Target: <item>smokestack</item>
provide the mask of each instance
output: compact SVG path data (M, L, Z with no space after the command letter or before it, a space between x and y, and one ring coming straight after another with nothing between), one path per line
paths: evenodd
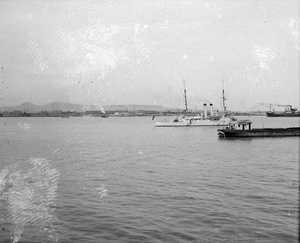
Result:
M207 118L207 107L206 102L204 105L203 103L204 113L204 118Z
M210 116L213 116L213 104L210 104Z

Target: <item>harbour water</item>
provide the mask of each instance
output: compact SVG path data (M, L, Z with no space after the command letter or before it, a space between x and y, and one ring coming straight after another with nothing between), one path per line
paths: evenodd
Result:
M217 127L190 127L156 128L150 117L68 118L0 118L0 242L123 242L298 242L299 212L299 137L267 138L250 138L229 140L218 138ZM299 118L283 118L249 117L253 122L253 127L284 127L299 126Z

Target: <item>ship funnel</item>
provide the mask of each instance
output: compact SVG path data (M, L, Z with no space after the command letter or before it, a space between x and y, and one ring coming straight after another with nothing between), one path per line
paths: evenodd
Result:
M203 103L204 114L204 118L207 118L207 107L206 102L204 105Z
M215 115L213 113L213 104L210 104L210 116L211 116Z

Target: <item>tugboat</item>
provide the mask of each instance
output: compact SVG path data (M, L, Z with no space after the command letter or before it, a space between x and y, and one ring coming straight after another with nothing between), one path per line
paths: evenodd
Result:
M286 105L284 111L280 111L276 112L275 110L267 112L266 113L267 117L300 117L300 113L296 108L292 108L292 106L290 105Z
M239 120L241 121L236 121L232 122L224 129L219 129L217 130L219 138L220 137L226 138L229 137L275 137L296 136L300 136L300 127L280 128L260 128L252 129L251 126L252 122L249 120ZM248 129L246 129L247 127L248 125ZM237 127L241 127L240 129Z

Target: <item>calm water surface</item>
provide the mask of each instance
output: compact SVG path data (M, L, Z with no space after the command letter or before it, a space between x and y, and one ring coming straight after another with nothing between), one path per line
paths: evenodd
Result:
M224 140L217 137L217 128L205 127L155 128L151 117L111 118L0 118L0 125L0 242L174 242L298 242L299 212L299 137L271 138L259 138ZM254 127L280 127L299 126L299 118L281 118L251 117Z

